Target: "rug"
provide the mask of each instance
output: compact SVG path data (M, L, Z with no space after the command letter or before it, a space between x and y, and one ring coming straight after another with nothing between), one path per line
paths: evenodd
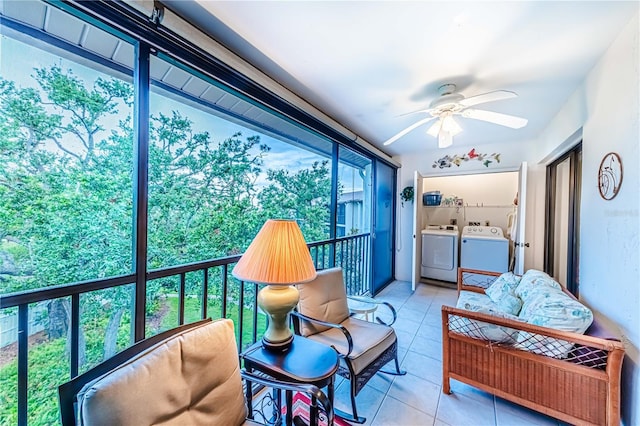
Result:
M293 416L301 416L308 424L309 420L310 399L305 393L296 392L293 396L293 406L292 410ZM343 419L339 417L335 416L334 421L334 425L339 426L351 426L351 424L347 422ZM325 415L321 412L319 418L319 426L327 426L327 420ZM283 405L282 410L283 417L286 413L287 407Z

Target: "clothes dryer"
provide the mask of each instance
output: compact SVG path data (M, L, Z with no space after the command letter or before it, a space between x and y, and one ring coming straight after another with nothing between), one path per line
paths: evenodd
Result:
M460 266L464 268L475 269L496 272L504 272L508 271L509 250L508 240L504 236L501 227L483 226L465 226L462 231L461 238L460 261Z
M453 282L457 282L457 273L459 253L459 228L455 225L431 225L422 231L422 252L421 277Z

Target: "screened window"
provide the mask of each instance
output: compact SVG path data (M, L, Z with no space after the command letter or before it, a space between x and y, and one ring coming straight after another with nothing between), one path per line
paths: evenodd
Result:
M4 266L1 280L3 293L130 274L132 270L133 188L132 82L133 44L45 2L9 2L2 4L3 23L0 40L0 259ZM55 388L71 374L66 349L71 304L69 296L30 306L30 342L37 343L30 349L29 360L35 367L28 370L29 399L37 402L29 406L29 423L50 424L57 422L58 410ZM122 286L82 295L81 300L78 357L81 371L131 344L131 286ZM17 341L16 310L5 310L0 316L3 356L0 365L0 401L0 418L11 424L16 424L15 398L16 360L8 348Z

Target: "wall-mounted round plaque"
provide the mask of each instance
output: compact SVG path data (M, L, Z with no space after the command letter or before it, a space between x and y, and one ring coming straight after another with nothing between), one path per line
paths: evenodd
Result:
M601 197L606 200L612 200L619 192L623 177L623 169L620 157L617 153L611 152L604 156L600 164L598 175L598 186Z

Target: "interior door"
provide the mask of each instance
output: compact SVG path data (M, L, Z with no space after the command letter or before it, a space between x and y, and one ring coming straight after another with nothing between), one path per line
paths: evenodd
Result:
M414 191L413 214L413 241L412 264L413 271L412 276L412 290L415 291L416 287L419 282L421 274L421 269L422 259L421 261L422 245L421 233L422 227L422 202L423 182L424 178L418 171L414 171Z
M372 282L372 293L375 294L386 285L392 281L394 273L394 237L393 230L395 206L394 202L395 184L395 169L379 161L375 161L375 201L374 222L372 236L373 241L372 254L372 263L373 267Z
M519 172L518 197L518 201L516 217L516 237L514 245L515 258L514 273L520 275L524 274L524 268L525 248L529 246L529 244L526 240L525 236L526 204L527 194L526 190L527 184L527 163L523 162L520 167Z

